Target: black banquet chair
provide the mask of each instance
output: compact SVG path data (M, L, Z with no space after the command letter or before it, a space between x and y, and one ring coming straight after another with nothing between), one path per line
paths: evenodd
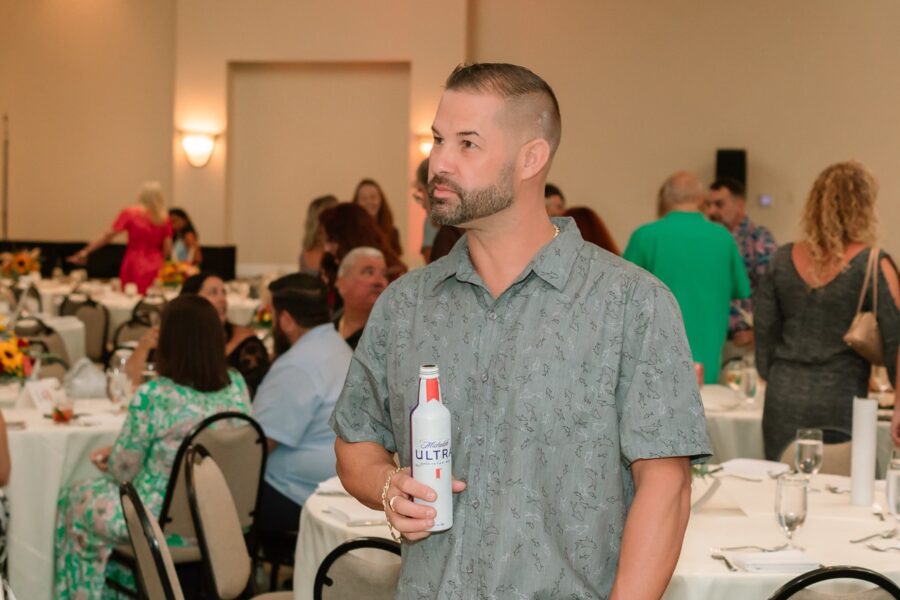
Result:
M849 566L834 566L821 568L801 574L788 582L774 593L768 600L900 600L900 587L883 575L868 569ZM832 579L853 579L875 584L874 588L852 593L843 593L836 595L809 589L812 585Z
M399 577L401 548L399 543L384 538L372 537L361 537L341 544L327 555L318 568L314 581L313 594L314 600L350 600L358 598L366 598L370 600L389 600L394 598ZM397 561L378 563L350 553L362 549L372 549L397 554Z

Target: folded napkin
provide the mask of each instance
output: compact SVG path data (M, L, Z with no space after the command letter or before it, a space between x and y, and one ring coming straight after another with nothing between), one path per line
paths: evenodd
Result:
M315 492L320 495L333 496L349 496L338 477L333 477L320 483Z
M821 565L801 550L785 550L774 552L741 552L725 553L728 559L739 568L749 572L766 573L799 573L819 568Z
M376 522L382 522L386 521L385 512L371 509L357 502L341 504L339 508L331 504L327 509L327 512L346 524L369 521Z
M745 477L766 478L773 474L780 474L789 470L789 466L780 462L753 459L736 458L727 461L721 464L724 474L737 475Z

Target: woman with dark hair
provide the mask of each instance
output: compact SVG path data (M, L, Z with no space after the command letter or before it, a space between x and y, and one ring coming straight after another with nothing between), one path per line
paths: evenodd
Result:
M584 240L594 244L616 255L621 255L620 249L615 242L611 234L603 221L595 211L587 207L573 207L565 210L562 216L568 217L572 217L579 229Z
M202 257L197 232L187 212L179 208L170 208L169 215L173 232L173 240L171 254L171 259L176 262L198 265L202 262Z
M212 272L204 272L187 278L182 286L181 295L195 295L205 298L213 305L224 329L225 339L225 350L228 365L236 370L244 377L252 400L270 365L270 360L264 345L250 328L234 325L227 320L227 296L223 280ZM137 385L140 381L151 352L157 347L157 330L151 329L141 339L128 361L126 368L132 379Z
M331 265L335 272L337 264L353 249L359 247L374 247L384 254L388 272L388 278L392 281L409 270L387 241L368 212L356 204L343 203L322 212L319 217L319 221L322 226L325 238L325 249L333 258ZM327 276L326 262L323 261L323 271Z
M128 542L128 534L120 506L118 486L120 482L132 482L153 518L158 517L178 448L190 430L202 420L219 412L234 411L249 414L249 398L244 380L238 372L228 369L225 359L225 342L220 319L210 302L198 296L186 295L172 300L163 311L157 351L159 378L139 387L130 403L124 424L113 446L97 449L91 455L91 460L102 473L99 478L78 482L62 491L58 503L55 551L55 599L97 600L103 596L108 558L116 545ZM183 546L186 542L176 535L167 539L170 546Z
M382 234L387 241L392 251L398 256L402 255L402 249L399 232L395 226L392 212L381 187L377 182L371 179L363 179L358 184L354 192L353 203L363 208L375 221Z

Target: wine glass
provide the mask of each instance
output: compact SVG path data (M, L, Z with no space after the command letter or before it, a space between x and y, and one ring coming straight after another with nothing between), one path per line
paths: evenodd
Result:
M797 472L810 476L818 473L822 466L824 453L823 430L814 428L797 429L795 441L795 468Z
M806 476L799 474L785 474L777 479L775 503L775 512L778 523L785 533L790 548L796 549L793 540L793 536L796 531L805 521L807 514L807 504L808 482Z
M886 473L886 484L888 507L889 512L893 515L895 519L900 519L900 449L895 448L892 452L892 455Z

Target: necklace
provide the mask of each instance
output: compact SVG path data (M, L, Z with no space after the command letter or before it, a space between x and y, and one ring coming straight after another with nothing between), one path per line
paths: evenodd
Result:
M556 225L555 224L553 225L554 229L554 234L553 238L555 239L560 233L560 228Z

